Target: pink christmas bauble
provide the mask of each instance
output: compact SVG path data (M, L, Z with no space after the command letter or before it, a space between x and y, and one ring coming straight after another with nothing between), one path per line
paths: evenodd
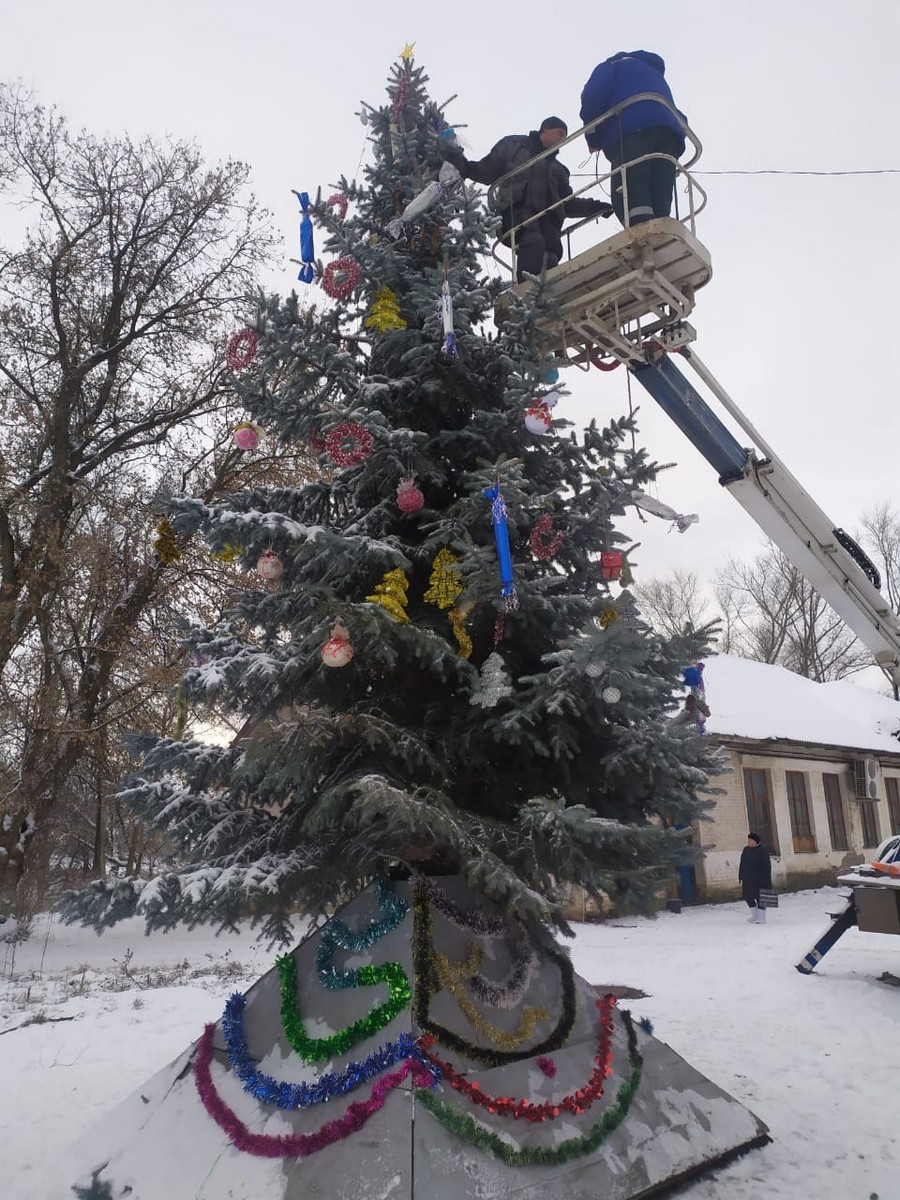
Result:
M277 554L271 550L267 550L261 555L256 564L259 575L265 580L275 582L282 578L284 571L284 566Z
M338 668L346 666L353 658L353 649L350 643L346 638L336 636L329 639L322 647L321 655L324 665L331 668Z
M525 428L533 434L541 436L546 434L550 429L552 421L550 409L543 403L535 405L527 410L524 419Z
M243 451L253 450L258 447L260 440L260 430L254 425L248 423L237 426L234 431L233 440L235 447Z
M408 477L400 481L397 488L397 500L398 506L402 512L409 514L420 511L424 504L424 496L422 492L416 485L412 477Z

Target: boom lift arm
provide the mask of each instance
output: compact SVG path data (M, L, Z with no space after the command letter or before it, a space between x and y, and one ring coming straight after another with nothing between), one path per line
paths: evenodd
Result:
M900 619L879 591L878 571L851 537L837 529L754 428L692 349L683 345L678 351L750 440L751 448L741 446L691 383L660 346L651 346L646 361L629 360L627 367L718 473L720 482L867 647L896 688L900 688Z

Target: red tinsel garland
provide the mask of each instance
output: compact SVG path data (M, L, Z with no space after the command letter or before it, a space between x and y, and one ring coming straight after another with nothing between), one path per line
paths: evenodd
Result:
M252 362L256 355L258 347L258 337L255 331L248 327L233 335L228 342L225 356L228 366L233 370L239 370L244 368Z
M215 1089L210 1070L213 1054L213 1041L216 1025L208 1024L199 1042L193 1067L197 1091L206 1110L236 1148L260 1157L305 1157L339 1141L362 1128L374 1113L383 1107L388 1093L401 1085L411 1073L416 1087L430 1086L431 1078L414 1059L407 1059L397 1071L382 1075L375 1084L368 1100L351 1103L340 1118L326 1123L313 1133L272 1136L252 1132L224 1102Z
M529 540L530 547L535 557L542 561L547 561L555 557L561 548L564 539L561 531L551 537L552 523L549 514L543 514L532 529Z
M346 467L358 465L365 461L372 452L373 438L369 431L357 423L350 422L334 427L325 437L325 449L337 466ZM351 442L350 448L344 449L344 442Z
M360 275L360 269L356 261L348 257L343 257L329 264L324 270L322 276L322 286L327 295L338 300L346 300L351 296L359 281Z
M518 1119L523 1118L530 1123L539 1123L559 1117L565 1111L580 1115L602 1096L606 1078L612 1074L612 1022L616 996L609 994L595 1001L600 1014L600 1032L594 1070L587 1085L557 1101L535 1104L525 1099L491 1096L481 1090L476 1082L464 1078L451 1065L430 1052L437 1039L428 1034L419 1040L429 1061L439 1068L451 1086L491 1114Z
M334 207L340 220L344 220L346 216L348 208L348 197L342 193L335 193L326 200L326 207Z

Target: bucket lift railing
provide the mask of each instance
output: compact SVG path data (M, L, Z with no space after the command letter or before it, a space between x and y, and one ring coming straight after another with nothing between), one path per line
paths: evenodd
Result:
M663 153L651 152L600 173L569 196L512 227L504 236L509 242L497 240L492 250L493 258L514 276L516 267L516 237L525 227L575 197L580 197L607 184L612 188L613 178L622 173L624 224L629 229L628 210L628 170L638 164L653 159L662 159L673 164L676 171L676 219L694 234L696 230L696 216L706 207L707 195L688 170L697 162L702 152L702 145L681 114L664 97L648 92L630 97L572 134L555 146L543 151L493 183L488 190L489 203L497 211L502 211L501 192L506 186L533 168L535 164L557 153L565 146L610 120L616 120L630 105L650 99L668 109L676 117L692 153L685 163ZM588 223L599 218L587 217L565 229L568 252L571 259L571 235ZM678 180L683 180L687 201L687 212L680 214L678 199ZM513 251L511 264L498 252L501 248Z

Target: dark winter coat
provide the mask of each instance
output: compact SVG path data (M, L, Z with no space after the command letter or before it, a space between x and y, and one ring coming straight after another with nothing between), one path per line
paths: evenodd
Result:
M541 218L541 230L545 238L547 252L562 257L561 229L566 218L595 216L606 211L608 206L602 201L572 196L568 170L552 153L502 188L494 203L495 210L501 214L503 233L535 216L551 205L568 197L573 197ZM527 135L510 135L497 142L487 156L475 162L468 161L460 152L450 152L445 155L460 171L463 176L481 184L489 185L543 152L539 132L532 131Z
M629 97L647 92L658 94L672 103L672 93L664 77L665 65L661 57L651 52L639 50L630 52L619 52L596 67L582 92L580 116L583 124L588 124ZM676 132L680 139L679 155L684 150L684 138L681 124L669 109L651 100L644 100L628 106L617 116L602 123L585 136L591 151L602 150L610 160L621 137L652 127L663 126Z
M772 884L770 859L767 849L760 844L755 846L747 846L742 850L739 868L739 881L742 885L742 897L745 901L757 903L761 888L771 888Z

